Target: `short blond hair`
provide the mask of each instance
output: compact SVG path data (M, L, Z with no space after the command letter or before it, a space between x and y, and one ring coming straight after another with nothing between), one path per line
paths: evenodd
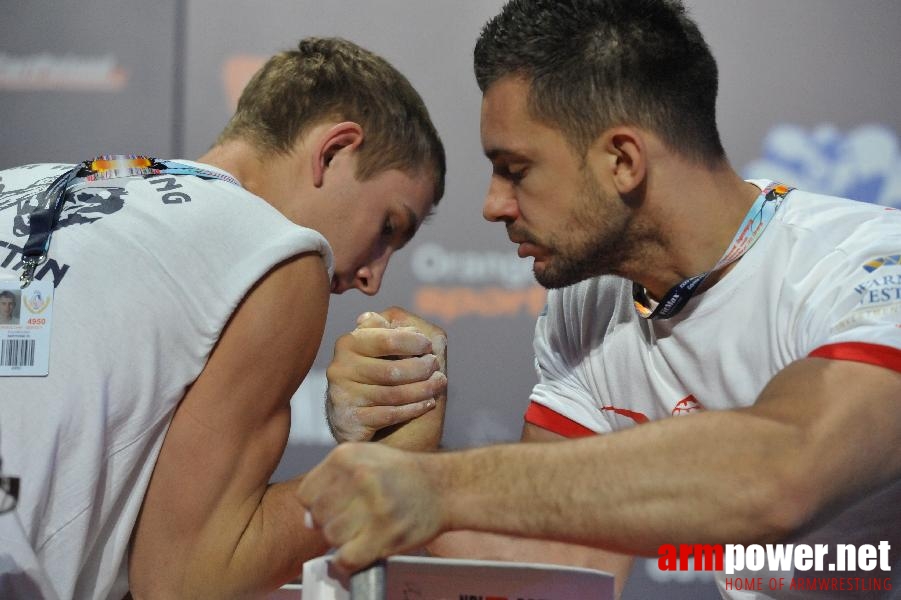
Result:
M443 146L422 99L407 79L385 59L349 41L339 38L306 38L299 42L297 49L283 52L271 57L253 77L242 93L235 113L216 143L238 138L248 140L265 152L286 153L310 127L331 118L356 122L364 129L364 135L356 176L363 181L388 169L399 169L409 173L430 173L434 180L434 204L443 196L446 166Z

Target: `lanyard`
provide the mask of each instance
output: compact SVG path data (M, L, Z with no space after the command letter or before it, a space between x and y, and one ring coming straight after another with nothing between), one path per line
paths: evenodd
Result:
M633 300L635 308L641 317L647 319L667 319L677 315L709 275L727 266L742 257L759 239L786 197L794 188L778 183L773 182L765 188L757 198L745 217L727 250L711 270L682 281L667 292L655 309L650 308L645 288L633 282Z
M29 237L23 249L23 271L20 277L21 288L26 288L33 281L35 269L46 260L52 233L62 212L67 190L78 183L134 176L150 176L162 174L185 175L193 175L205 179L217 179L240 186L237 180L224 173L171 161L136 155L104 155L78 164L55 179L43 193L41 205L47 207L31 212L29 220Z

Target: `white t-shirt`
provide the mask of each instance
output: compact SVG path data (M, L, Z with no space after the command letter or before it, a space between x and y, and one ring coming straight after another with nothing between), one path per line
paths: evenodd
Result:
M95 182L74 192L51 239L48 262L37 269L38 279L55 282L48 377L0 377L0 450L4 473L21 477L21 492L17 510L0 516L0 597L121 598L127 592L126 555L132 528L174 409L205 364L225 324L248 290L277 263L310 250L321 254L331 274L333 257L325 239L317 232L297 226L263 200L230 183L191 176L159 175ZM0 277L18 278L22 247L27 237L27 218L44 188L69 165L33 165L0 172Z
M758 242L717 284L691 299L681 313L667 320L643 320L633 306L631 282L612 276L598 277L549 293L546 313L537 320L534 344L539 381L532 391L526 421L568 437L612 432L650 421L706 410L732 409L752 405L768 381L791 362L810 356L866 362L901 372L901 210L796 191L791 192ZM870 543L874 540L892 540L895 568L901 567L901 483L854 507L807 538L823 543ZM678 457L661 457L678 467Z

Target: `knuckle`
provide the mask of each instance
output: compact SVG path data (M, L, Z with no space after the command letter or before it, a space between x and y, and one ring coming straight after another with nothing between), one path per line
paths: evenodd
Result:
M371 497L378 497L378 490L374 480L374 476L372 470L361 464L356 464L349 470L348 478L357 490Z
M408 399L408 403L418 402L426 400L433 397L435 394L431 380L429 380L422 382L418 382L409 386L409 390L407 390Z
M354 545L350 544L346 544L341 550L337 561L346 569L353 571L365 567L367 563L367 554L359 549ZM375 560L374 556L371 560Z
M337 446L332 452L332 460L340 465L349 466L354 462L354 458L356 454L356 449L353 443L344 443Z
M327 380L331 383L340 381L343 377L343 370L335 361L331 362L326 369L326 374Z
M337 525L333 521L326 524L321 530L323 536L330 545L336 546L341 544L344 540L341 539L340 531Z
M341 335L336 341L335 344L335 354L338 354L338 350L345 350L354 343L354 331Z
M393 392L391 405L397 410L398 410L405 406L416 402L424 398L418 388L422 385L414 383L415 384L407 384L402 386L398 386Z
M402 339L398 336L393 336L389 335L384 337L383 343L384 345L384 351L389 355L394 355L401 354L403 351Z
M385 407L387 408L377 414L374 419L374 424L377 429L392 425L397 422L396 415L396 407Z
M438 370L430 378L426 383L428 389L434 394L443 392L447 389L448 381L446 376Z
M391 388L379 387L373 391L372 404L379 406L389 406L394 404L400 388L394 387Z

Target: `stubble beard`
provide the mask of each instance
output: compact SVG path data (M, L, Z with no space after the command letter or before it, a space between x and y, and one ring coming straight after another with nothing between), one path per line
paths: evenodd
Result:
M620 273L622 265L635 256L635 243L631 240L632 221L631 212L616 198L605 195L589 171L584 169L580 200L567 223L565 232L548 235L540 244L551 252L546 264L533 266L533 272L537 282L544 287L550 289L562 288L599 275Z

